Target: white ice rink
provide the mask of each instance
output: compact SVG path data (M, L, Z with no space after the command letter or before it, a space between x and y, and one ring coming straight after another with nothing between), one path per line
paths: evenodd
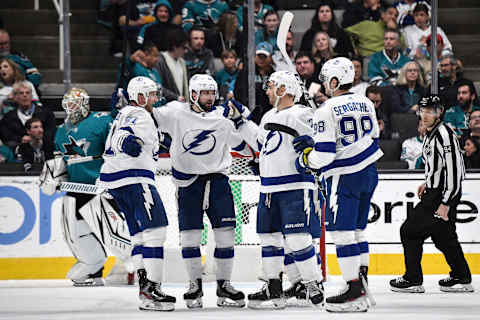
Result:
M474 276L473 284L477 291L469 294L441 293L436 283L442 276L425 276L424 286L427 292L423 294L400 294L389 291L388 281L393 276L369 276L370 288L377 301L377 306L366 313L356 314L334 314L313 308L289 308L277 311L252 310L247 308L239 309L221 309L216 306L215 283L205 283L204 309L195 311L187 310L181 296L186 290L185 286L177 284L164 284L164 291L177 297L176 310L172 312L143 312L138 310L137 288L133 286L82 288L73 288L68 280L20 280L0 281L0 319L33 319L37 320L78 319L94 320L175 319L262 319L266 320L289 319L353 319L357 320L368 319L394 320L398 319L421 320L434 320L480 319L480 276ZM341 287L341 278L332 276L326 286L327 296L336 292ZM246 294L254 292L262 285L258 283L233 283L237 288L243 290Z

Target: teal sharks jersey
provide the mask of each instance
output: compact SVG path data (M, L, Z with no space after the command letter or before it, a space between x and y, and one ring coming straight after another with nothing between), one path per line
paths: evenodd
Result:
M69 129L63 123L57 130L55 138L55 146L56 150L61 152L67 161L70 157L81 156L94 156L103 154L105 146L105 142L109 132L111 124L113 120L109 114L101 112L91 112L89 116L81 121L73 127ZM70 182L94 184L99 175L100 169L103 163L103 159L69 165L67 167Z

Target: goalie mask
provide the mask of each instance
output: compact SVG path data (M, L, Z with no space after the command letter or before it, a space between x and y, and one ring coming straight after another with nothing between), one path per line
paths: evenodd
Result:
M324 84L327 91L327 94L331 96L341 85L350 84L354 83L354 77L355 73L353 64L348 58L340 57L329 60L323 65L319 79ZM337 79L337 83L336 87L332 88L330 87L332 79Z
M208 74L196 74L190 79L189 86L189 95L191 103L192 103L204 111L209 111L210 108L208 108L204 105L199 102L200 96L200 91L215 91L214 98L214 102L219 98L217 82ZM192 96L195 91L196 97Z
M281 98L287 94L291 95L294 99L295 103L299 101L302 95L302 90L300 85L295 74L290 71L279 71L272 73L268 79L264 84L263 89L266 90L270 87L273 87L276 98L274 105L277 108L278 102ZM284 93L280 96L277 95L277 91L282 87L286 88L285 89Z
M149 97L153 92L159 98L159 86L152 80L146 77L140 76L134 78L129 81L127 88L128 96L130 101L134 101L138 106L145 107L147 106ZM139 95L141 95L145 98L143 104L139 102Z
M88 116L90 110L89 101L89 96L86 90L79 88L71 88L68 92L64 94L62 101L62 108L66 111L67 115L67 120L74 124L75 124L82 120Z

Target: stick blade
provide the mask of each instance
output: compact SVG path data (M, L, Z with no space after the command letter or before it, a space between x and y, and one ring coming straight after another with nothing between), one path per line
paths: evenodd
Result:
M286 51L286 40L288 33L289 30L294 17L293 13L289 11L286 11L283 15L279 26L277 38L277 45L279 49L283 56L287 56Z

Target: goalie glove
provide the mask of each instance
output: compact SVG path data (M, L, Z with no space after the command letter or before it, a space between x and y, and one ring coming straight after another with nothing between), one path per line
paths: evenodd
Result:
M57 187L63 182L68 181L68 175L65 162L63 157L56 157L56 158L45 161L42 171L39 177L39 185L43 193L47 195L53 195L57 191Z
M314 149L311 147L306 147L302 152L298 158L296 159L295 166L298 172L303 175L309 173L310 171L308 160L308 157L309 153Z

